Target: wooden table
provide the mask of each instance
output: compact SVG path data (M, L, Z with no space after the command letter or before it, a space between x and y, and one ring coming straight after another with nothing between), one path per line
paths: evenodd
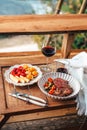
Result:
M13 85L8 83L9 82L5 81L4 74L5 70L7 70L11 65L25 63L31 63L37 65L43 64L45 63L45 59L43 55L39 52L34 52L30 53L15 53L17 54L12 53L11 55L9 54L3 56L2 54L0 58L1 63L0 72L0 108L0 115L4 116L3 117L0 123L0 128L7 122L5 121L12 122L25 120L29 120L36 119L45 118L59 116L64 116L69 115L76 114L76 108L75 99L67 100L65 101L55 100L48 97L47 96L48 103L48 107L42 107L28 103L27 103L23 101L10 96L7 94L13 90ZM46 96L42 93L38 87L37 83L31 85L29 91L26 85L26 87L16 87L16 90L19 91L30 94L30 93L35 96L42 97L40 98L46 99ZM61 57L60 53L59 53L52 57L53 58L49 61L52 62L54 58L58 58ZM75 53L71 54L74 55L74 54ZM21 118L18 117L21 116Z

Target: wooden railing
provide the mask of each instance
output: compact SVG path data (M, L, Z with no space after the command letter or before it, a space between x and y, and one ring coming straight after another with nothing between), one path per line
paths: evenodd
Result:
M46 33L57 33L74 32L83 31L87 31L87 15L85 14L72 14L64 15L60 15L56 14L58 15L29 15L13 16L0 16L0 33L28 33L32 34L33 33L37 34Z
M0 33L4 35L5 34L9 33L14 34L40 34L38 35L43 34L52 34L63 33L86 32L87 30L87 14L69 14L63 15L55 14L53 15L29 15L13 16L0 16ZM66 48L66 52L68 51L67 44L63 46ZM62 52L63 58L65 58L63 54L64 52L63 50Z

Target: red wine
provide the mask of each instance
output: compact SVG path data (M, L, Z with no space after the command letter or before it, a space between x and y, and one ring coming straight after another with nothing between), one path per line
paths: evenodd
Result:
M47 46L42 48L42 52L45 56L50 57L54 55L55 53L55 48L54 48L50 46Z
M68 70L65 68L57 68L57 70L55 71L64 73L68 74Z

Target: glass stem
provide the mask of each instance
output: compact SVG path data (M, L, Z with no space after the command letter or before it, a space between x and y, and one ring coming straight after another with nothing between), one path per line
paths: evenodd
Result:
M31 95L31 93L29 85L28 86L28 90L30 95Z
M47 56L46 60L47 58L46 65L48 67L46 67L48 71L49 66L48 68L49 61Z
M12 93L16 93L16 86L14 85Z

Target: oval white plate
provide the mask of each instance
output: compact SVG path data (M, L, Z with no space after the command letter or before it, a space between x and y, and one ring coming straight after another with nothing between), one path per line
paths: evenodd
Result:
M41 91L46 95L52 98L56 99L60 99L64 100L65 99L69 99L76 96L78 93L80 89L80 83L77 81L79 80L77 80L73 77L71 75L59 72L51 72L53 73L48 73L42 76L40 80L38 81L38 85ZM44 86L45 83L49 77L53 78L53 79L57 78L61 78L68 81L70 86L74 89L73 90L72 94L71 94L67 96L62 97L49 94L45 89Z
M17 83L10 79L10 72L16 67L23 66L25 64L19 64L21 65L18 64L13 66L12 66L7 70L6 70L4 75L7 82L13 84L17 86L22 86L31 85L37 82L42 76L42 72L41 72L39 67L31 65L32 64L28 64L28 66L33 67L37 70L38 74L38 76L29 82L27 83Z

